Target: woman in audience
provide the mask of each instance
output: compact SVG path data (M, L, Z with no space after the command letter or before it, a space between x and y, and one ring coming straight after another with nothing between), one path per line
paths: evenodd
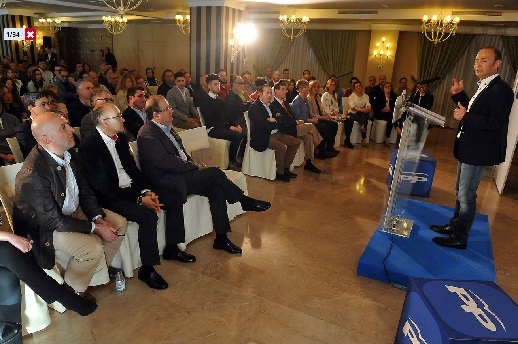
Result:
M287 87L286 102L290 104L291 104L295 98L298 94L298 92L295 86L296 86L296 81L293 79L289 79L289 80L287 83Z
M319 119L323 118L324 119L332 119L332 117L324 114L322 111L322 106L321 97L319 93L320 87L318 80L313 80L309 82L309 90L308 103L310 110L311 117L315 117Z
M345 133L346 135L345 144L347 148L354 148L350 140L350 136L353 128L354 120L360 124L361 136L362 138L361 143L364 148L368 147L366 140L366 131L369 114L371 110L371 105L369 101L369 96L363 92L363 88L361 83L359 81L353 84L353 93L349 97L349 114L345 123Z
M0 78L0 91L2 96L2 102L3 108L6 112L15 116L20 122L24 119L27 118L27 114L20 97L13 86L11 90L6 84L2 84L1 82L7 80L1 80L4 78ZM10 81L9 79L6 81Z
M160 84L160 83L155 77L153 68L151 68L147 67L145 72L146 76L146 85L147 87L152 86L159 86Z
M17 78L15 73L13 69L11 68L7 68L6 71L6 77L12 80L13 84L16 86L18 93L20 92L22 85L22 81L18 79Z
M42 72L38 69L37 68L32 70L31 79L28 83L27 86L27 90L32 93L35 92L39 92L43 89L44 83L42 75Z
M383 97L377 96L372 105L375 119L379 120L383 120L387 122L386 128L385 139L385 146L390 147L389 140L393 126L392 125L392 120L396 99L396 95L393 90L392 85L388 82L386 82L383 87L384 95Z
M124 75L120 78L118 86L116 88L116 93L117 91L116 98L117 104L119 107L119 109L122 113L128 106L126 96L128 88L132 87L136 87L136 82L134 78L130 75L128 74L129 75Z
M28 252L32 250L32 244L27 238L19 236L11 232L4 231L0 231L0 267L2 278L2 282L0 286L0 299L4 301L0 307L0 321L8 321L17 323L21 323L20 294L20 287L19 280L21 280L48 303L59 302L66 308L78 313L83 316L89 315L96 310L97 306L95 303L80 296L70 290L66 284L61 285L45 273L43 269L37 264L33 254Z
M321 100L322 106L321 111L324 115L333 116L341 116L339 110L338 101L336 97L336 81L330 78L327 81L325 88L325 93L322 95Z
M83 63L83 71L87 73L89 73L91 70L91 68L89 64L87 63Z

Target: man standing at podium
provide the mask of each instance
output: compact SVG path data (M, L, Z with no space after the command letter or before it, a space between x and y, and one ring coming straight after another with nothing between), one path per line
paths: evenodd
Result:
M476 213L476 192L479 184L484 174L485 167L499 164L505 161L509 118L514 96L512 90L507 83L502 80L498 74L498 70L502 62L502 53L494 47L487 47L480 50L475 58L474 69L475 73L478 78L478 88L471 100L463 90L463 79L459 83L455 78L451 89L452 97L458 107L454 111L454 118L460 121L454 145L454 155L458 162L456 188L456 204L454 214L447 225L433 225L429 228L438 233L448 235L444 237L434 237L433 241L438 245L460 249L466 249L470 230Z

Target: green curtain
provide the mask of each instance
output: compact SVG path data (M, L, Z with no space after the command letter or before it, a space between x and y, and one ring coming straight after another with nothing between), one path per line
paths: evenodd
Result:
M256 62L253 66L258 76L264 76L265 74L266 68L270 67L275 71L285 59L291 49L293 42L292 40L284 35L280 29L268 29L266 30L261 30L261 45L256 48Z
M422 34L418 36L418 80L425 80L437 76L443 78L450 72L464 52L474 37L474 35L468 34L458 34L449 38L445 41L435 45ZM437 83L430 84L430 89L434 89Z
M508 60L510 65L514 72L514 73L518 73L518 37L514 36L502 36L501 38L503 42L503 46L505 50L505 54L504 58Z
M317 59L328 76L335 75L340 76L352 73L354 66L355 44L356 32L343 30L339 31L321 30L309 30L304 33Z

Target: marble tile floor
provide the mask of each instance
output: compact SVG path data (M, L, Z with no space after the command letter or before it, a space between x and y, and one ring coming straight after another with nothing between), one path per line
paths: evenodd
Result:
M371 142L368 149L347 150L341 146L339 157L324 161L316 160L314 164L326 170L321 176L297 168L298 178L289 183L276 182L248 177L248 189L251 196L271 201L274 206L265 213L253 213L242 215L233 221L230 239L243 247L243 256L234 256L212 249L213 234L199 239L188 246L188 251L198 257L194 265L165 261L158 269L171 286L165 291L152 291L136 278L128 279L124 294L116 294L113 281L107 285L90 289L98 300L99 310L85 319L70 311L60 314L51 310L52 324L46 329L24 338L24 344L49 343L173 343L177 344L234 343L239 344L294 343L392 343L406 291L393 288L386 284L356 275L356 264L380 218L388 192L385 184L390 150L383 145ZM518 188L511 188L513 194L498 196L493 180L485 177L478 191L478 211L489 215L499 285L514 299L518 301L518 236L514 233L518 216ZM425 149L437 158L437 168L430 198L424 200L453 207L456 162L451 153L455 131L435 128L430 133Z

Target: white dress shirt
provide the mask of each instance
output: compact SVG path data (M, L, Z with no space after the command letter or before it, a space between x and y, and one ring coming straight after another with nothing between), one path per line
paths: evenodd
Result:
M119 183L119 187L122 188L130 187L132 182L131 178L126 172L123 167L117 152L115 145L116 141L112 138L108 136L104 133L98 128L96 128L107 147L114 162L117 172Z
M180 145L176 140L176 139L171 133L171 126L166 126L159 123L153 120L153 121L158 127L162 129L167 136L172 142L178 151L182 160L187 161L188 159L187 155L186 154Z
M140 110L133 107L130 107L140 116L144 123L146 122L147 117L146 113L144 109Z
M477 90L473 96L471 98L468 105L467 112L469 112L471 108L472 105L477 98L480 93L487 87L492 80L496 78L499 74L495 74L479 81L479 86Z
M269 104L264 104L261 100L261 102L264 106L268 112L270 118L274 118L274 117L270 109ZM272 131L271 129L271 134L274 134L278 132L278 129L273 129Z

